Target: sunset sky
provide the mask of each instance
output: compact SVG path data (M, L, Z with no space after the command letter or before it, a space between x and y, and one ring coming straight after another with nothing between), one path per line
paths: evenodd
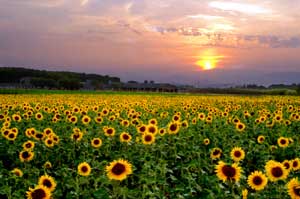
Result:
M74 71L90 73L106 74L121 77L121 81L134 80L141 81L145 79L158 82L181 83L198 85L233 84L255 83L268 85L274 83L300 83L300 0L243 0L238 1L180 0L1 0L0 13L0 66L20 66L38 69Z

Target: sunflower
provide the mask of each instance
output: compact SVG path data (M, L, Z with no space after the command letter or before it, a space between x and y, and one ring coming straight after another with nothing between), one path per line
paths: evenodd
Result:
M187 129L189 125L187 120L185 120L181 122L181 126L186 129L186 127Z
M22 170L18 169L19 168L14 168L11 172L16 176L18 177L22 177L23 175L23 174Z
M179 131L180 127L180 123L178 122L171 122L170 124L169 122L167 129L169 134L177 134Z
M128 175L132 174L132 165L126 160L118 159L120 160L115 160L109 164L106 168L107 175L110 180L117 180L121 181L127 178Z
M84 134L80 131L78 131L74 132L71 136L71 139L75 141L80 141L82 139L83 135Z
M34 148L35 144L35 143L29 140L29 141L24 142L22 146L25 151L30 151Z
M149 120L148 124L157 125L158 123L156 119L154 118L153 118Z
M70 122L74 124L77 123L77 119L78 120L76 116L71 116L69 119Z
M120 134L120 141L123 142L130 142L132 138L132 136L128 133L124 132Z
M267 175L270 180L270 181L275 182L273 181L283 180L287 178L288 172L285 168L283 164L282 163L271 160L266 163L265 168Z
M103 118L101 116L97 116L99 117L94 118L94 120L97 124L101 124L103 122Z
M258 136L257 141L259 144L263 143L265 141L265 137L263 135L259 135L261 136Z
M147 133L151 133L155 135L158 133L158 127L157 126L152 124L148 124L147 127L146 133L147 131Z
M232 159L236 162L243 160L245 156L245 153L243 149L239 147L234 147L231 151L230 155Z
M248 195L248 190L246 189L245 188L242 192L242 199L247 199Z
M28 162L32 160L34 156L34 152L28 151L22 151L19 153L19 157L22 163L23 162Z
M278 114L274 116L273 120L276 122L281 122L283 118L282 119L282 115Z
M20 122L21 122L22 119L20 115L14 114L12 116L13 121Z
M54 142L51 138L47 138L47 140L46 138L44 142L47 147L51 148L56 144Z
M166 129L162 128L160 129L159 129L158 133L160 134L158 135L164 136L166 133Z
M145 125L140 125L142 126L138 126L137 129L139 133L145 133L147 129L147 126Z
M115 129L111 127L109 127L104 130L106 131L104 131L106 136L113 137L115 134Z
M51 162L47 161L46 161L43 166L45 169L49 169L53 167L52 166Z
M56 183L53 177L47 175L43 175L42 177L41 175L38 181L38 184L43 186L47 188L50 192L53 192L55 190L56 184Z
M249 186L253 189L257 191L264 189L267 184L268 180L268 178L260 171L255 171L251 173L252 174L248 176L248 178L247 182Z
M81 121L84 125L88 125L90 123L91 119L89 116L85 115L84 115L81 120Z
M281 138L278 138L277 142L279 146L280 147L284 148L288 146L289 144L289 139L284 137L279 137Z
M143 144L147 145L152 144L155 142L155 135L154 135L151 133L144 133L142 136L142 140Z
M44 139L45 136L44 133L36 132L33 137L37 140L40 140Z
M287 183L287 187L289 196L293 199L300 199L300 184L298 180L298 178L294 178L292 179Z
M216 169L215 171L218 178L224 182L227 180L232 181L238 182L241 176L242 169L238 165L237 163L233 163L232 165L228 165L225 163L221 161L220 160L217 166L216 164Z
M128 127L130 124L131 123L127 120L122 120L121 123L122 126Z
M58 144L60 140L59 137L55 134L50 134L49 137L50 138L53 140L54 144Z
M174 122L180 121L181 117L181 116L176 114L176 115L173 116L172 119Z
M205 113L199 113L198 116L199 119L203 121L205 120Z
M98 148L101 147L102 143L102 140L99 138L93 138L91 142L91 144L94 148Z
M17 134L11 131L9 131L8 135L6 137L7 140L13 141L17 138Z
M219 148L213 148L210 154L211 159L216 159L220 158L222 154L222 150Z
M35 114L36 121L37 120L43 120L43 116L42 113L39 112Z
M292 161L286 160L285 159L282 163L287 171L289 172L292 168Z
M195 118L192 119L192 124L196 124L197 123L197 119Z
M53 133L54 133L52 129L50 128L45 128L44 131L43 131L45 135L49 135Z
M34 188L35 189L29 188L29 191L26 192L27 198L28 199L50 199L51 197L51 192L45 187L41 185L39 185Z
M291 161L292 169L295 171L300 169L300 162L299 158L295 158L295 159Z
M82 162L84 163L80 163L78 166L78 174L83 176L87 176L90 175L91 169L90 165L86 162Z
M239 121L236 125L236 130L240 132L244 131L245 127L246 127L245 124L244 124L240 122Z
M203 141L204 145L209 145L210 143L210 142L209 138L205 138Z

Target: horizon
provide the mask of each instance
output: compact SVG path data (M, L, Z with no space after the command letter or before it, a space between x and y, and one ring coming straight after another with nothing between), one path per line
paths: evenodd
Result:
M217 1L207 0L203 1L189 0L184 2L176 0L155 1L145 0L115 0L111 1L83 0L72 1L68 0L29 0L25 2L14 0L4 0L0 9L0 67L22 67L42 70L93 73L119 77L126 82L130 80L138 81L151 80L158 82L194 85L237 85L250 84L263 85L300 83L300 26L298 10L300 9L300 1L287 0L283 4L278 1L266 0L262 2L257 0L231 1Z

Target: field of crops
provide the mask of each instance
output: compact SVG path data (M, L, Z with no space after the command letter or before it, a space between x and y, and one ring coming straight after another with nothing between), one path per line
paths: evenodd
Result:
M85 199L96 198L208 198L254 198L267 199L300 198L300 162L300 99L296 97L275 97L202 96L180 95L161 95L71 94L59 94L41 95L0 95L0 123L1 127L0 150L0 198L27 198L31 199L70 198L81 198Z

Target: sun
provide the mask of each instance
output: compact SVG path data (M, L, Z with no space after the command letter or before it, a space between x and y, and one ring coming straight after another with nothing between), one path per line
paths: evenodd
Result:
M203 70L212 70L216 68L216 62L218 61L211 59L203 59L198 61L197 60L196 65L200 66Z
M216 50L210 49L205 49L207 50L202 51L200 55L196 56L197 57L197 61L194 63L198 66L203 70L212 70L217 68L218 66L219 68L219 62L226 56L222 55L218 55L220 54L215 51Z

